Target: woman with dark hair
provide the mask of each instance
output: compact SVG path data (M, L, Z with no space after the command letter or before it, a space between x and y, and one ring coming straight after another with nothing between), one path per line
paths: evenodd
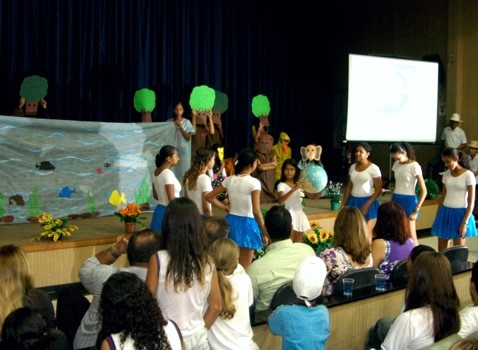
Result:
M376 267L386 274L391 274L394 267L400 260L407 259L411 251L415 245L410 235L408 221L404 211L396 202L388 202L380 205L378 210L376 223L373 230L374 239L372 243L372 248L373 266Z
M440 199L440 204L431 230L431 234L438 237L438 250L440 251L448 247L449 240L453 238L453 245L465 245L465 241L466 237L473 237L477 235L476 224L472 213L474 208L476 178L473 173L469 170L469 156L452 148L446 148L441 153L442 159L448 170L444 172L442 182L442 193Z
M228 208L216 199L217 195L227 190L230 206L229 213L226 218L230 227L229 238L233 240L240 248L240 253L239 262L246 270L252 262L254 250L260 248L268 243L268 237L261 211L260 204L260 200L261 184L259 180L251 176L257 165L257 154L252 149L244 148L238 155L237 162L235 166L235 174L226 178L223 183L213 189L206 197L208 201L220 208Z
M415 245L418 244L416 232L416 221L420 209L427 195L427 189L424 180L422 170L420 165L416 160L414 151L411 145L406 142L393 143L390 147L390 155L395 161L392 167L395 179L395 188L392 197L392 201L398 203L404 210L408 219L411 237ZM415 188L417 184L420 188L420 197L417 199Z
M35 349L48 350L58 350L60 348L55 339L51 334L46 321L42 315L39 312L28 307L22 307L13 311L6 317L2 327L0 349L31 350Z
M166 209L166 208L170 201L180 196L181 189L181 185L180 183L171 169L178 164L179 158L177 149L173 146L169 145L165 145L160 150L155 159L156 168L154 174L152 187L153 197L159 202L154 211L150 227L154 232L161 232L163 219Z
M183 184L186 190L186 194L197 206L200 213L203 217L207 216L208 217L212 216L212 209L211 204L206 200L206 196L212 189L212 185L211 178L205 173L213 167L215 159L215 153L212 149L206 148L197 149L190 169L187 170L183 179Z
M368 159L372 150L369 144L365 142L359 142L355 148L355 154L356 162L349 168L348 180L344 190L344 195L341 207L350 206L358 208L365 217L370 233L375 222L379 205L377 198L382 192L382 187L381 172L378 166Z
M180 331L172 321L168 321L164 318L155 298L149 291L144 282L135 274L127 272L117 272L109 277L103 285L99 310L99 314L102 329L100 333L108 336L101 342L101 350L128 349L140 349L149 350L164 349L182 349L182 341Z
M459 299L454 284L449 260L443 255L437 252L426 252L420 254L413 264L405 296L405 306L404 311L394 321L381 347L382 350L403 349L421 349L458 332L460 328L459 309Z
M155 295L163 314L167 318L175 321L182 333L186 349L208 349L207 332L221 312L221 298L215 266L207 251L207 239L197 207L190 199L184 197L174 199L168 206L164 217L161 250L152 256L149 262L146 280L146 284L153 295Z

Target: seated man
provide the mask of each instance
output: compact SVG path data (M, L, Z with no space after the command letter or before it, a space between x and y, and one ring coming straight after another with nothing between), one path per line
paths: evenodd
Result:
M472 300L472 304L467 305L459 312L461 328L458 334L463 338L467 337L478 330L478 265L476 262L473 266L469 288Z
M116 243L111 247L100 252L94 256L87 259L81 267L79 273L80 281L93 297L91 304L83 318L74 338L74 349L83 349L95 346L100 331L101 325L98 316L98 310L103 283L114 273L120 271L127 271L135 274L144 281L146 277L147 269L151 255L160 249L160 236L153 231L146 229L134 233L129 240L124 236L119 236ZM127 252L130 267L118 268L112 265L119 256Z
M276 290L282 285L292 281L296 270L299 264L308 256L315 256L314 250L309 246L303 243L293 243L290 238L292 227L292 219L288 210L283 206L276 205L271 207L265 217L265 225L269 234L271 241L264 256L252 263L247 270L252 282L254 297L256 304L256 310L260 311L268 309L272 298Z

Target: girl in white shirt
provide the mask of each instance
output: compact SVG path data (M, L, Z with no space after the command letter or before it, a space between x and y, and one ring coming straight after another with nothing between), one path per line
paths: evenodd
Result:
M197 206L202 217L208 216L206 217L212 216L212 211L211 204L206 200L206 196L212 189L212 185L211 178L205 173L214 166L215 158L215 153L212 149L206 148L197 149L190 169L186 171L183 180L183 184L186 190L186 196L192 200Z
M442 187L441 202L431 229L431 234L438 237L438 250L440 251L448 247L449 240L453 239L453 245L465 245L465 241L466 237L473 237L477 235L476 224L472 213L474 208L476 179L473 173L469 170L469 157L453 148L446 148L441 152L442 159L448 170L443 174Z
M171 169L173 167L178 164L179 160L177 149L173 146L169 145L165 145L160 150L155 159L156 168L154 174L152 188L153 186L153 196L158 202L153 215L150 227L154 232L161 232L162 228L162 223L166 208L170 201L180 196L181 185Z

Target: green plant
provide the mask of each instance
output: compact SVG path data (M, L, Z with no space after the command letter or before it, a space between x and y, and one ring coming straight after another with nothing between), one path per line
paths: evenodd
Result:
M333 202L340 202L342 199L342 188L343 184L341 182L337 182L329 181L328 185L325 189L323 193L323 196L329 198Z
M125 222L138 223L143 227L146 226L140 221L147 218L141 215L142 212L139 206L135 203L129 203L125 206L127 207L119 208L117 212L114 212L114 215L118 216L120 218L121 222Z
M312 247L316 252L318 254L325 249L332 247L333 243L333 232L328 230L324 230L320 225L318 221L313 221L311 224L311 230L304 232L303 241L306 244Z
M437 182L430 178L428 178L424 180L426 188L427 188L427 194L426 199L435 199L439 197L441 192ZM415 191L417 196L419 196L421 192L421 188L417 185Z
M72 231L78 230L77 226L68 224L68 220L59 218L55 219L51 214L47 213L43 213L38 219L38 221L43 228L43 230L35 239L39 240L46 237L50 238L54 241L58 241L60 239L64 236L71 236Z

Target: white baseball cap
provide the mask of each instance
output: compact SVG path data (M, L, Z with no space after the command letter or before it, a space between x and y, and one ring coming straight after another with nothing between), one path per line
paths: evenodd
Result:
M458 122L462 122L462 121L459 114L457 113L455 113L451 116L450 121Z
M325 264L319 257L313 256L309 256L302 261L297 268L293 280L293 289L298 299L304 300L307 306L311 307L310 301L314 300L321 294L327 272Z

